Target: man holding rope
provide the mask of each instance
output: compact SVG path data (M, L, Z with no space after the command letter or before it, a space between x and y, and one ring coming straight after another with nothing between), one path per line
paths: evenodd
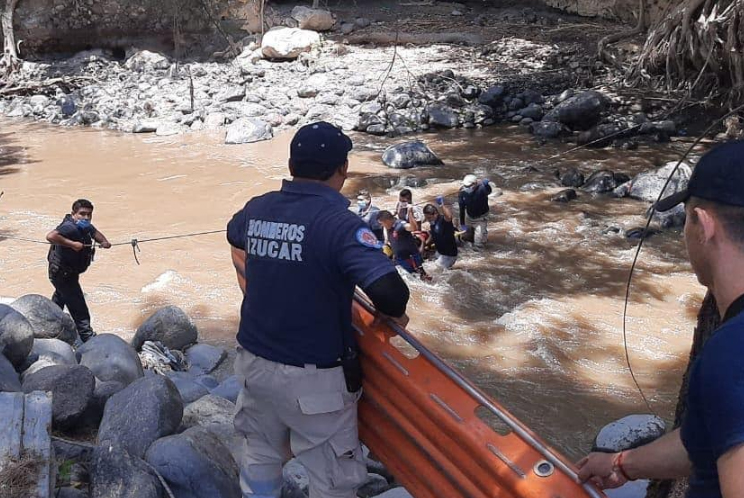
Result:
M72 210L57 227L46 235L46 240L52 244L48 254L49 270L49 278L55 289L52 299L62 310L66 305L75 323L80 338L84 343L95 335L90 323L90 315L78 277L86 271L93 259L94 252L93 241L99 243L102 248L111 248L110 244L106 237L91 224L93 209L92 203L85 199L77 199L72 206Z
M744 368L744 215L744 141L723 144L704 155L697 164L686 189L659 201L657 211L666 211L684 201L687 218L684 231L684 238L692 267L700 283L708 288L716 300L722 323L707 342L691 367L686 411L681 427L646 445L617 453L592 453L578 463L580 480L593 482L602 488L616 488L633 479L670 479L690 476L687 498L744 498Z

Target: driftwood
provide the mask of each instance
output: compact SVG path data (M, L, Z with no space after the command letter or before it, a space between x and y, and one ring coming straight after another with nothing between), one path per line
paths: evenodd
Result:
M680 388L674 419L674 429L681 425L684 414L691 366L707 341L715 330L720 324L720 318L715 299L709 291L703 301L697 317L697 323L694 331L693 342L689 357L689 361ZM681 497L685 494L687 487L686 479L678 480L654 480L649 485L646 498L666 498Z
M86 76L75 76L73 77L63 77L47 79L42 81L38 81L21 84L12 87L0 88L0 95L23 95L33 93L38 93L42 90L57 86L69 89L77 87L82 83L91 81L98 82L97 78Z

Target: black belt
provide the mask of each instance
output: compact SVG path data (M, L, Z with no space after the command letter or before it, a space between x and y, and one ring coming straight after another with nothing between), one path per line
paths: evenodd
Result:
M316 369L329 369L338 367L342 365L341 360L336 360L330 363L316 364L305 364L287 363L283 363L283 364L297 367L304 368L308 365L314 365Z

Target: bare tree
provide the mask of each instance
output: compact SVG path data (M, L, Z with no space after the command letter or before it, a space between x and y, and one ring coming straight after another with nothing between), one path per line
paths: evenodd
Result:
M19 61L18 52L18 48L15 40L13 24L14 11L19 0L2 0L2 11L0 14L0 23L3 33L3 55L0 61L0 66L4 67L7 71L13 71L18 65Z

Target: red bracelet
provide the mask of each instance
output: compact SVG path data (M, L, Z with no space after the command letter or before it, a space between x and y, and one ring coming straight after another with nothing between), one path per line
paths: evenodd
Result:
M614 465L617 469L623 478L624 478L628 481L633 481L633 479L628 475L623 466L623 463L625 451L620 451L622 452L618 453L615 459Z

